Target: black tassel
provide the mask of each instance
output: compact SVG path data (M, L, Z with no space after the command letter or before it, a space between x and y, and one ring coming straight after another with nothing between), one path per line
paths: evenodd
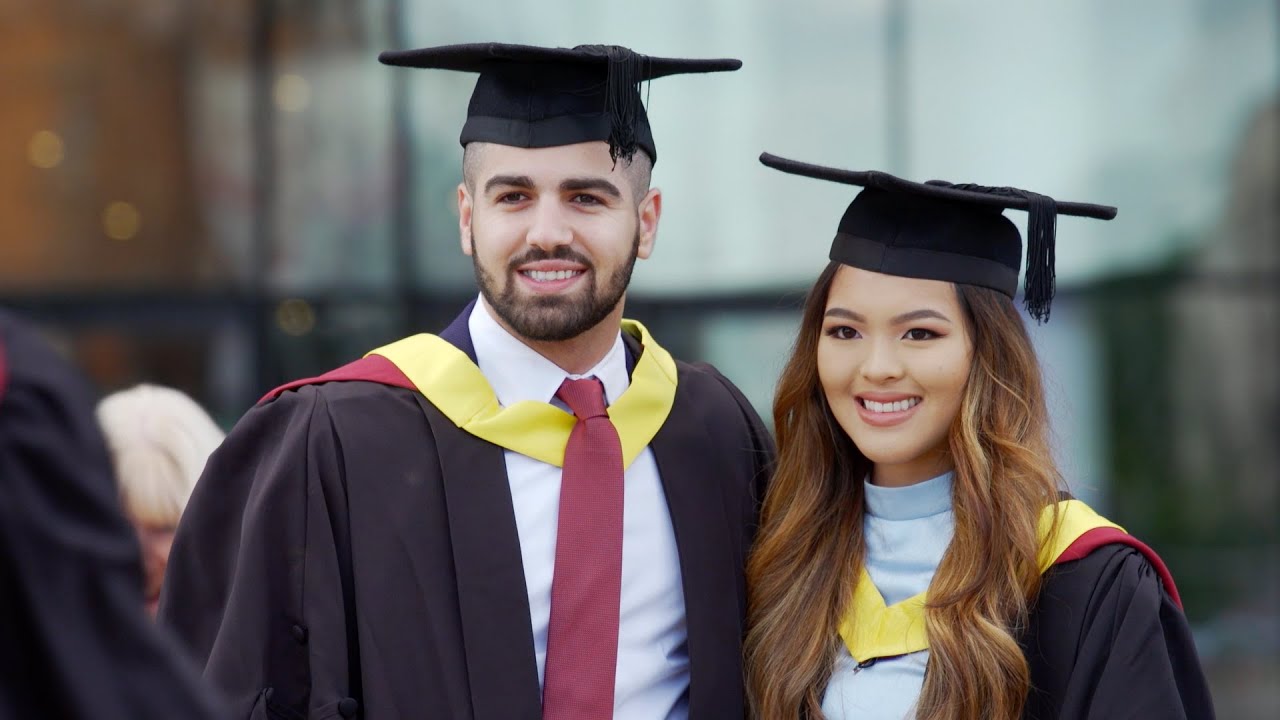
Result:
M1051 303L1055 294L1055 250L1057 211L1056 202L1048 196L1025 192L1029 201L1027 241L1027 263L1024 288L1024 304L1027 311L1039 324L1049 320Z
M607 57L607 68L605 94L605 112L609 116L611 126L609 139L610 155L615 165L620 158L630 164L637 149L636 126L642 106L637 86L643 76L643 63L648 59L624 47L600 45L584 45L573 49L599 52Z
M1050 197L1011 187L996 187L967 183L952 183L930 179L926 184L972 192L983 193L999 197L1019 197L1028 200L1027 261L1024 288L1024 305L1029 314L1040 324L1049 320L1051 303L1056 291L1055 251L1056 237L1057 203Z

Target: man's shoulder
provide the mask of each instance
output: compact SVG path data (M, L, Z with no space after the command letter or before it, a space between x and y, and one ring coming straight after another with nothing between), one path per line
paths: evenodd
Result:
M310 387L320 387L330 385L356 384L355 393L368 392L370 388L387 387L414 389L413 384L404 373L391 361L380 355L368 355L317 376L295 380L277 387L266 394L258 403L269 402L288 392Z
M740 432L752 436L754 443L772 452L772 441L758 413L743 392L714 366L705 362L688 362L676 360L678 377L676 405L680 410L680 414L690 420L701 420L701 425L729 432L732 437L740 437Z
M675 359L680 384L687 384L694 388L711 392L722 392L735 387L714 365L704 361L687 361Z
M712 364L700 361L694 362L676 360L678 393L693 396L702 401L729 403L740 405L748 404L741 390Z
M318 402L326 404L356 402L367 400L375 402L391 398L417 394L412 387L402 387L372 380L354 379L344 380L311 380L297 383L285 388L274 390L255 404L255 408L289 405L296 406L304 402L309 405Z
M266 395L247 414L271 419L275 422L296 422L304 418L313 423L318 420L326 424L347 426L353 423L385 424L402 415L420 416L423 404L430 406L414 388L368 379L347 378L338 380L316 379L295 383Z
M229 435L229 439L245 440L246 435L266 438L288 433L291 427L313 437L318 433L346 443L369 432L397 435L411 429L421 431L425 409L420 394L413 389L371 378L349 377L332 378L325 375L289 383L267 394L242 416Z
M242 458L231 462L255 467L262 464L260 458L287 458L293 460L303 457L309 458L303 465L310 464L314 458L334 458L336 453L346 454L348 461L356 457L375 456L374 462L392 462L392 454L370 448L426 447L439 430L430 423L429 407L415 391L365 380L350 380L302 384L266 398L250 409L238 420L214 455Z

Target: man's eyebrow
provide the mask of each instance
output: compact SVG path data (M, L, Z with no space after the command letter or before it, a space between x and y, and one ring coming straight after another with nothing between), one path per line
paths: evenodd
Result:
M529 176L519 175L498 175L489 179L484 186L484 193L487 194L497 187L515 187L525 189L531 189L535 186L532 180Z

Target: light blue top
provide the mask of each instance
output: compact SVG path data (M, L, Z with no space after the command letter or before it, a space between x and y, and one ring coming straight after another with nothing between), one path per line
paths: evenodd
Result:
M954 521L951 500L952 472L924 482L901 488L880 487L865 482L867 512L863 521L867 552L865 568L888 606L926 590L953 535ZM894 658L883 658L862 669L841 644L833 674L823 698L822 709L828 720L901 720L914 717L914 707L921 691L928 655L926 650Z

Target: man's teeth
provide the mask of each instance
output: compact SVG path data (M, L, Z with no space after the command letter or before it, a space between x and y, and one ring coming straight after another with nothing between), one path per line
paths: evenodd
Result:
M863 406L875 413L902 412L920 403L920 398L913 398L895 402L883 403L867 400L863 401Z
M582 271L567 270L555 271L525 271L524 274L537 282L547 282L559 280L565 280L580 274Z

